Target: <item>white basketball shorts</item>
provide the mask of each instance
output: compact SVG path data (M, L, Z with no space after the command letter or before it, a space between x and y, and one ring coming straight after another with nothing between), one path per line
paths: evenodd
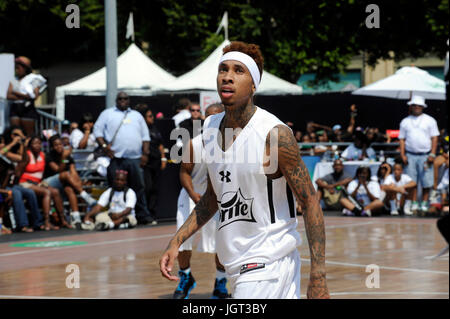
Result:
M200 231L201 235L200 241L197 247L198 252L212 253L216 253L216 238L217 226L219 215L216 213L212 219L202 227ZM183 187L178 198L177 221L177 231L183 225L188 218L195 206L195 204L189 196ZM179 251L192 250L193 243L195 236L195 234L189 238L180 246Z

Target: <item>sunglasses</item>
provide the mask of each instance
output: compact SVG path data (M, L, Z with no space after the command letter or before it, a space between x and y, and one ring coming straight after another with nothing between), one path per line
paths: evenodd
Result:
M189 111L194 112L200 112L200 109L192 109Z
M117 100L129 100L129 98L127 97L121 97L117 98Z

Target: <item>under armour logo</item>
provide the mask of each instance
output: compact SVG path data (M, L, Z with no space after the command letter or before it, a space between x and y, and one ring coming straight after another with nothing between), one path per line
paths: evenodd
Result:
M231 179L228 177L232 174L228 171L220 171L219 173L221 176L221 182L224 182L224 179L226 179L225 181L226 183L231 182Z

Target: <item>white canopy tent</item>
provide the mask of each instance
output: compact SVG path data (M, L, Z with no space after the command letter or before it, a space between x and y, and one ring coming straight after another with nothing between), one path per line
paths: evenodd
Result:
M117 58L118 86L118 90L123 90L129 94L152 95L154 86L173 81L177 78L167 72L155 63L133 43ZM60 86L56 88L56 116L62 120L65 116L65 95L105 95L106 89L106 68L104 67L87 76L66 85Z
M426 99L445 100L445 84L442 80L431 75L424 70L414 67L402 67L392 75L356 90L352 92L352 94L384 97L399 99L410 99L412 94L422 95Z
M202 62L192 70L179 77L175 80L171 82L162 83L153 89L159 92L164 91L168 92L193 91L217 91L216 82L219 62L223 53L222 51L224 47L231 43L230 41L226 40L218 47ZM274 95L297 94L302 94L302 87L284 80L273 75L264 70L263 73L260 85L255 94Z

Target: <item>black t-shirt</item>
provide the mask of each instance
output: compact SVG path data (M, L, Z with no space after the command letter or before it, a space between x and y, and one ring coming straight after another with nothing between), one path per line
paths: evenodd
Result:
M46 178L54 175L58 173L59 172L56 172L51 169L49 164L52 162L56 163L58 166L62 163L61 162L62 155L55 152L51 152L46 154L46 159L45 157L46 164L44 174L44 178ZM69 157L65 159L67 160L64 171L68 171L70 168L70 164L75 164L74 160L72 156L69 156Z

